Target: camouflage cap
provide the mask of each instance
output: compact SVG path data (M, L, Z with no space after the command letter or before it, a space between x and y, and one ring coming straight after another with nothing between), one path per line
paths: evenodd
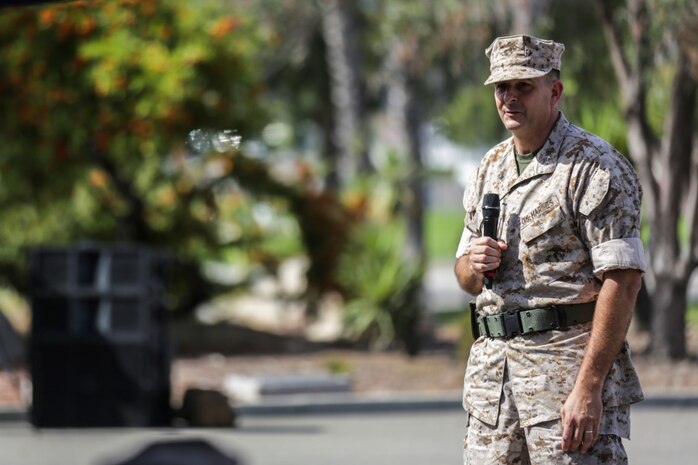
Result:
M551 40L545 40L525 35L497 37L485 52L490 61L490 75L484 84L488 84L515 79L524 79L540 77L555 69L560 70L561 56L565 48L564 44L555 42Z

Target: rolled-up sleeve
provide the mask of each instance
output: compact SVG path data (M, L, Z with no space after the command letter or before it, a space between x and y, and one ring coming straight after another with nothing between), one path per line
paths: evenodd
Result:
M640 236L640 210L642 198L642 190L636 173L628 161L617 152L610 152L599 158L599 163L585 178L585 189L579 201L580 220L583 239L591 253L591 258L595 276L601 278L605 272L616 269L636 269L644 272L646 268L644 249Z
M473 236L472 232L466 227L464 227L456 253L455 258L457 259L466 254L469 253L469 249L470 241Z
M623 239L616 239L604 242L592 248L591 253L592 261L594 268L594 273L597 277L601 278L605 272L616 269L636 269L643 272L647 269L642 241L638 238L625 238Z

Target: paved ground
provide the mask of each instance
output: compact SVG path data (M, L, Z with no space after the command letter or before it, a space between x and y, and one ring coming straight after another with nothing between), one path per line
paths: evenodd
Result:
M202 430L180 429L143 430L138 429L34 430L23 422L0 422L0 465L113 465L155 441L171 441L191 439L204 439L226 454L238 457L244 465L398 465L441 465L461 463L461 441L464 431L464 415L460 409L449 407L418 411L319 414L315 415L243 415L237 429ZM681 464L694 463L698 454L698 443L695 439L695 426L698 422L698 409L695 405L682 408L658 405L635 408L633 412L633 440L626 444L631 465Z

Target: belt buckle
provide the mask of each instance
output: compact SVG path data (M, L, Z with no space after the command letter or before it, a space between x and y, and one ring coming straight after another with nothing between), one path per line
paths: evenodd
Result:
M507 338L513 337L519 335L523 333L522 328L521 322L519 316L519 312L507 312L502 314L503 324L505 332Z

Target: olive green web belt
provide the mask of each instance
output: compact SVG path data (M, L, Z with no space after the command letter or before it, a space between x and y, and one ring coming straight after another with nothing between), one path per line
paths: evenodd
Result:
M596 302L591 302L580 304L558 305L542 308L523 309L492 315L482 316L473 311L470 316L474 318L472 327L475 339L481 335L493 338L509 338L520 335L549 330L562 329L575 325L592 321Z

